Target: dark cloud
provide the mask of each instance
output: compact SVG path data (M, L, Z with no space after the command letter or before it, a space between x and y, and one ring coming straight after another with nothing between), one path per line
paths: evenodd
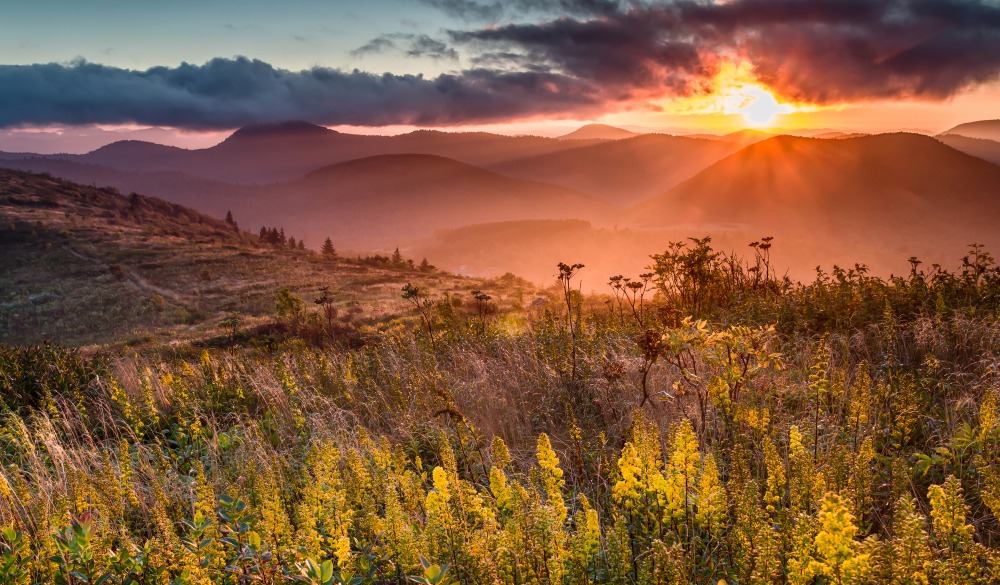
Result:
M480 68L433 78L317 68L296 72L278 69L262 61L240 58L215 59L203 65L183 64L176 68L158 67L139 72L84 62L20 66L0 66L0 127L57 124L137 123L145 125L211 129L296 119L325 124L389 125L394 124L438 125L494 121L534 115L558 116L571 112L597 113L602 101L600 90L584 81L548 72L502 72Z
M458 60L459 56L457 51L442 41L433 38L427 35L398 33L382 35L373 39L364 45L352 51L352 56L359 57L376 53L384 53L390 51L396 51L411 57L422 57L437 60Z
M434 7L450 15L469 21L496 21L503 17L528 13L548 15L580 16L612 14L620 9L621 4L614 0L498 0L482 2L475 0L417 0L424 4Z
M355 57L362 57L366 55L381 53L391 50L397 50L398 46L392 35L381 35L369 41L364 45L352 51L351 55Z
M991 1L957 0L735 0L724 3L678 0L651 4L631 4L614 12L580 18L565 17L538 23L515 23L474 30L450 31L452 40L488 56L505 54L546 66L546 70L617 87L622 98L638 98L651 95L685 95L699 90L724 61L748 61L761 79L788 97L819 103L897 97L944 98L970 86L996 79L1000 70L1000 5Z
M405 52L408 56L415 57L429 57L433 59L441 59L458 60L458 55L457 51L441 41L432 38L426 35L417 35L409 40L409 45Z
M486 17L517 10L535 20L448 31L447 42L424 35L400 34L379 37L355 51L356 56L389 50L416 57L455 60L460 46L474 68L432 78L319 68L295 72L277 69L264 62L240 58L135 71L88 63L0 66L0 127L47 124L135 123L198 128L230 128L251 123L304 119L316 123L378 125L475 123L530 116L586 117L623 106L640 107L653 99L701 92L724 62L748 62L758 77L786 97L816 103L911 97L942 99L1000 76L1000 3L992 0L636 0L511 0L505 3L470 0L422 0L453 12ZM561 17L537 18L556 9Z

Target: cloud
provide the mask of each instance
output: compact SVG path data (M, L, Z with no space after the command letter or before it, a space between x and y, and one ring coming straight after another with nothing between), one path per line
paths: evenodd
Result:
M496 62L491 56L508 54L520 60L545 65L545 70L617 88L622 99L687 95L700 91L724 61L749 62L758 77L786 97L818 104L856 100L917 97L941 100L971 86L997 79L1000 72L1000 4L990 1L958 0L733 0L726 2L678 0L647 4L634 4L591 16L558 18L544 22L514 23L477 29L450 31L452 41L481 52L480 63Z
M572 112L597 113L602 102L601 91L585 81L553 73L476 69L429 78L417 75L372 74L355 70L350 72L320 67L296 72L279 69L261 61L243 58L211 60L203 65L183 64L175 68L155 67L141 72L79 61L69 64L0 66L0 127L131 123L198 129L218 129L297 119L319 124L386 125L396 124L437 125L498 121L529 116L560 116Z
M400 35L380 35L362 46L351 51L351 55L355 57L362 57L371 54L383 53L389 50L397 50L398 46L393 37Z
M505 3L473 0L420 0L456 14L492 18L520 10L531 22L494 23L447 31L446 42L426 35L404 33L380 36L354 52L355 56L392 50L413 57L456 60L459 47L473 68L433 77L371 73L318 67L301 71L280 70L265 62L240 57L138 71L85 63L0 66L0 127L57 124L135 123L191 128L231 128L248 124L300 119L322 124L392 125L397 124L437 125L494 122L537 116L585 118L625 107L647 107L661 99L703 93L725 63L748 64L754 74L784 98L821 105L879 99L943 99L1000 77L1000 3L993 0L608 0L511 0Z
M505 16L533 13L546 15L577 16L609 14L617 12L622 4L615 0L497 0L490 2L482 2L475 0L418 0L424 4L436 8L452 16L469 21L486 21L493 22Z
M436 60L448 60L457 61L459 56L457 51L443 42L427 35L417 34L396 33L381 35L373 39L364 45L352 51L351 56L362 57L370 54L383 53L390 51L397 51L410 57L424 57Z

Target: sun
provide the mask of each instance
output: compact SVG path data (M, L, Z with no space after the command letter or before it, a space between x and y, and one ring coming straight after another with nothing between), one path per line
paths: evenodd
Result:
M769 128L777 126L787 114L816 111L819 107L805 103L792 103L781 98L779 94L757 79L750 63L723 63L715 75L701 86L701 90L690 96L666 100L661 105L663 112L672 115L687 115L720 116L716 125L720 127Z
M722 113L727 114L740 114L748 127L763 128L772 126L780 115L792 113L797 109L790 104L779 103L776 97L771 92L761 85L750 83L741 83L721 88L720 96L722 103Z

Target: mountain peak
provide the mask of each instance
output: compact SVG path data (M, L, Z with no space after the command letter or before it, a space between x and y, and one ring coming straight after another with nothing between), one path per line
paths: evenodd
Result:
M560 140L612 140L632 137L637 135L637 133L610 125L602 124L588 124L568 134L558 137Z
M296 137L304 138L329 136L338 133L325 127L302 121L287 121L285 122L251 125L240 128L227 138L225 142L244 139L271 138L279 137L283 138Z

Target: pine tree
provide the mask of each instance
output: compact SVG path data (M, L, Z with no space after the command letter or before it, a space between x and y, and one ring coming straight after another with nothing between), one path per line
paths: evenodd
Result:
M300 239L298 242L297 247L298 250L305 250L305 248L304 241Z
M259 239L262 241L267 241L269 234L269 233L268 229L264 226L262 226L259 233Z
M231 212L227 210L227 213L225 217L225 221L226 223L231 225L235 225L235 222Z
M289 248L293 250L297 248L297 243L294 237L289 236L288 241Z
M400 251L398 247L396 247L392 255L391 260L393 264L400 264L403 259Z
M332 243L331 238L327 237L324 242L321 249L321 253L325 256L331 259L336 259L337 253Z

